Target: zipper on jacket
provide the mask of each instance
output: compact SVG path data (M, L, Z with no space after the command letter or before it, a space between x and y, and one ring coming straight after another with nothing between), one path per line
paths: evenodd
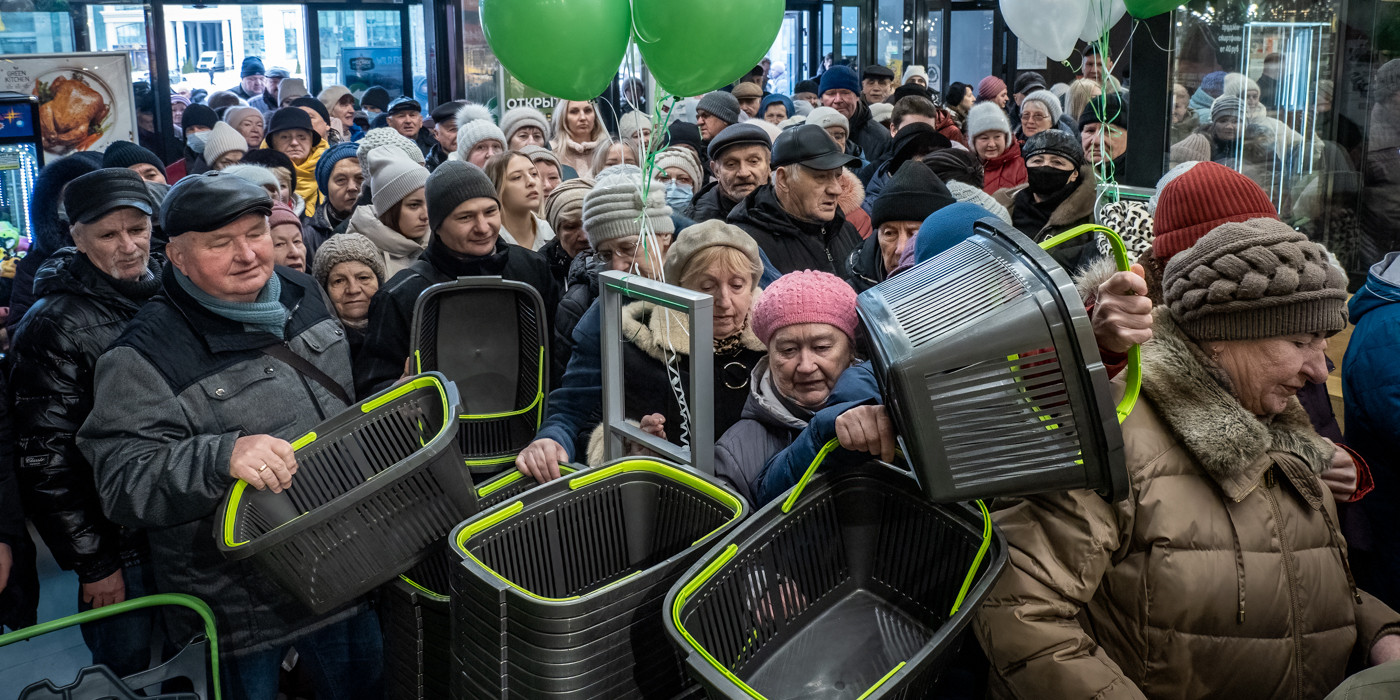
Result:
M1280 506L1272 488L1266 488L1262 490L1269 502L1273 513L1275 534L1279 539L1285 572L1287 577L1290 602L1290 627L1294 642L1294 655L1296 690L1295 697L1303 698L1303 663L1301 642L1298 624L1299 609L1297 587L1297 576L1292 559L1292 552L1283 528L1283 520ZM1272 465L1265 474L1266 480L1272 480Z

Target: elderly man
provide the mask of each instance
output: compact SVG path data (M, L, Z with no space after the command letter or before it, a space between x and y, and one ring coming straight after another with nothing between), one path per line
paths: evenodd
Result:
M389 386L404 373L411 351L410 333L414 306L421 293L430 286L466 276L496 276L529 284L539 292L547 309L552 310L558 306L558 291L545 258L532 251L500 240L501 208L494 185L479 167L460 161L447 161L427 179L426 194L429 224L434 236L420 259L391 278L372 299L364 350L356 360L355 373L357 387L363 395Z
M857 292L862 292L884 281L897 266L901 256L927 217L956 201L945 185L928 166L916 160L908 160L901 165L874 203L871 214L871 221L876 233L867 238L850 260L851 276L850 280Z
M408 96L402 96L391 102L387 111L387 119L388 125L407 138L414 141L426 157L438 140L431 131L423 128L423 122L420 105L416 99Z
M433 122L431 133L433 137L433 144L425 154L426 165L430 171L435 169L442 163L447 161L452 153L456 152L458 128L457 117L457 111L468 103L464 101L454 101L444 103L433 109L430 115Z
M275 67L266 71L264 78L264 84L261 94L248 99L248 105L265 114L269 114L277 109L277 97L281 81L290 77L289 71Z
M182 179L161 204L162 227L170 240L159 294L146 304L96 365L93 409L78 434L78 447L93 466L104 511L119 525L146 529L158 591L196 595L212 607L218 628L226 697L263 700L276 696L280 665L293 645L302 659L317 668L317 697L378 697L382 692L382 643L376 617L361 600L324 615L314 615L247 560L226 560L211 537L221 502L237 481L279 493L291 485L298 466L290 442L353 402L348 342L313 278L275 265L268 219L273 201L261 187L219 171ZM168 618L167 625L175 639L187 639L198 631L186 618Z
M728 127L741 121L741 109L739 100L735 95L721 90L705 94L696 105L696 122L701 133L702 142L707 144Z
M76 433L94 406L93 370L104 350L119 336L144 303L157 292L163 258L150 254L152 214L155 206L144 180L130 169L106 167L73 180L65 190L64 203L75 247L63 248L48 258L35 277L35 292L40 298L16 327L11 351L17 467L25 509L61 568L75 572L79 581L79 611L97 608L154 592L145 533L115 524L104 515L91 465L77 449ZM105 664L121 677L148 669L155 614L149 609L86 624L82 633L96 664Z
M885 102L893 91L894 73L890 68L879 64L867 66L864 70L861 77L862 87L862 97L867 105Z
M823 74L819 88L822 105L833 108L847 119L849 124L849 138L859 146L865 158L872 163L883 158L890 146L891 138L889 130L873 119L869 109L861 99L862 86L854 71L847 66L837 65Z
M1079 117L1081 144L1087 159L1099 173L1123 173L1126 165L1125 157L1128 145L1128 103L1117 94L1112 94L1105 97L1091 100Z
M766 131L754 124L735 124L724 129L711 141L707 150L713 179L694 196L691 218L697 223L713 219L726 220L736 204L756 189L767 183L770 177L770 158L772 143Z
M265 81L265 71L263 61L258 56L247 56L242 63L240 71L240 84L231 90L231 92L246 101L261 95L264 89Z
M734 208L727 220L750 234L779 274L808 269L826 271L846 279L850 273L848 261L861 244L860 235L842 214L837 202L844 191L841 180L845 167L860 161L843 153L820 126L805 124L783 131L772 150L773 182L756 188Z

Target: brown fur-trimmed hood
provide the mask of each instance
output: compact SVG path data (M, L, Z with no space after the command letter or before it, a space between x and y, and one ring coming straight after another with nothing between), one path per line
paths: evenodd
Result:
M681 313L647 301L630 303L622 309L622 336L649 356L663 363L667 361L668 340L676 355L685 356L689 351L689 332L687 318ZM740 344L747 349L762 351L766 349L753 332L751 322L747 321L740 337ZM753 306L761 299L762 289L754 289Z
M841 179L842 194L838 199L838 206L842 213L848 213L862 206L866 196L865 189L858 176L849 169L843 169Z

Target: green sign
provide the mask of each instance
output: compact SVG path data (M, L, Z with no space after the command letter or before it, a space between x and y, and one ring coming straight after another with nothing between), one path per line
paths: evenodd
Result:
M527 86L512 75L502 66L500 72L501 78L498 84L502 86L502 94L498 102L502 115L506 111L519 107L529 107L539 110L548 118L552 118L552 112L559 99Z

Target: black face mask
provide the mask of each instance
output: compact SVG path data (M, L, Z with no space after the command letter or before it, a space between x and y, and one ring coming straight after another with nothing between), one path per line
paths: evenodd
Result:
M1032 193L1045 197L1059 193L1069 185L1069 180L1075 171L1071 170L1063 170L1049 166L1037 166L1028 168L1028 186Z

